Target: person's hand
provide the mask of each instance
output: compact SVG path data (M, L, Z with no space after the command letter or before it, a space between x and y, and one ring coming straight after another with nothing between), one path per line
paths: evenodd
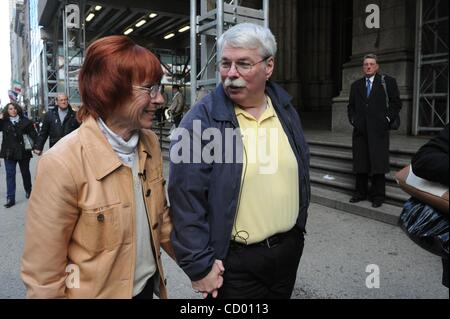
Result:
M0 113L0 119L3 119L3 113Z
M218 294L218 289L222 287L223 282L223 278L222 276L225 270L223 264L221 260L215 260L212 268L208 275L200 280L192 282L192 286L197 292L202 292L203 298L207 297L210 292L213 298L216 298Z
M42 152L41 150L34 149L33 152L34 153L39 156L43 153Z

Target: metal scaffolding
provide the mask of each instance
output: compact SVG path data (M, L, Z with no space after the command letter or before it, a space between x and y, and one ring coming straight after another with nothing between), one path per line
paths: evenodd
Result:
M219 81L219 75L215 67L218 60L216 52L216 41L223 33L228 28L236 24L244 22L252 22L268 27L269 23L269 0L262 0L262 8L261 10L244 7L239 5L238 1L208 0L201 0L200 16L197 16L197 0L191 0L190 12L190 49L191 73L190 77L191 85L191 105L195 104L196 93L199 88L214 88ZM197 75L197 44L198 36L200 36L200 71Z
M49 106L53 104L53 102L57 95L58 91L57 64L53 41L48 39L44 39L43 46L43 50L41 54L42 61L43 79L43 104L46 110L48 110Z
M78 85L78 75L84 60L85 42L85 19L84 15L85 9L85 0L79 0L77 4L68 4L66 0L66 4L63 9L62 21L63 29L63 46L64 70L62 75L64 82L64 90L71 102L79 104L80 102L80 97Z
M448 7L448 1L434 0L417 0L416 17L416 41L415 74L412 135L418 135L424 133L441 130L444 125L449 122L449 68L448 64L449 60L448 50L449 46L448 29L449 16Z
M70 102L78 104L80 101L78 87L78 74L84 59L85 42L84 17L85 0L79 0L77 4L66 1L62 2L58 10L58 15L55 20L54 31L50 38L43 37L44 47L42 54L43 86L43 104L46 110L55 105L55 99L60 92L67 94ZM59 39L59 32L62 32L62 43Z

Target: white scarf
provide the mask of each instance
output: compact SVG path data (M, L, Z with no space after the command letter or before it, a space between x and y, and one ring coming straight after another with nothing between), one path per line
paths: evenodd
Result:
M136 154L136 150L139 139L139 133L137 132L130 137L129 141L125 141L121 136L115 133L109 129L101 118L98 118L97 122L102 132L105 136L115 152L124 165L131 167L133 166L133 162L135 159Z
M19 115L17 115L13 117L10 116L9 118L11 123L14 124L18 123L20 118Z

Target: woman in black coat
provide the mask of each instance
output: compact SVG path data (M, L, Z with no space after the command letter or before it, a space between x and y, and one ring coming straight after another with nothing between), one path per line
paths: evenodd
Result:
M447 123L442 131L436 136L423 145L414 156L411 163L414 174L429 181L440 183L449 187L449 124ZM442 256L443 272L442 279L442 283L445 287L449 288L449 259L448 254L446 256Z
M31 148L26 149L26 134L30 137L32 143L36 142L37 134L32 123L28 118L24 117L21 107L15 103L8 103L0 117L0 131L3 131L2 143L0 151L0 158L4 158L6 172L7 184L7 201L4 207L9 208L15 204L16 178L16 166L19 164L23 180L23 184L26 192L26 198L29 198L32 189L31 180L31 176L29 166L30 160L32 157Z

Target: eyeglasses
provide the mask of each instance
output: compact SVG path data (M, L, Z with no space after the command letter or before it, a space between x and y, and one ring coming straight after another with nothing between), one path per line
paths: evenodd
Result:
M160 84L156 84L149 87L145 87L141 86L133 85L133 88L137 89L142 90L149 94L150 98L154 98L156 97L158 93L162 93L162 85Z
M251 71L252 67L260 63L265 61L271 57L272 56L268 56L257 62L253 63L251 63L240 61L235 62L223 60L218 62L217 67L219 72L228 72L231 68L234 62L234 64L236 69L239 74L243 75L248 73Z

